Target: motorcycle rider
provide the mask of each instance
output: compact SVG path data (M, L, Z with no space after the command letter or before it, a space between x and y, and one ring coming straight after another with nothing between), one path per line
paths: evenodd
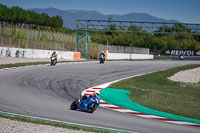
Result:
M179 54L179 59L182 60L184 60L184 58L182 54L180 56Z
M105 54L103 50L100 54L100 57L103 56L105 60Z
M57 56L56 52L53 52L51 57L55 57L56 61L57 64Z
M82 97L78 100L79 104L81 104L83 100L91 98L95 98L96 97L96 93L92 93L91 95L86 95L80 96Z
M103 58L104 62L105 60L105 54L103 50L100 54L99 58Z

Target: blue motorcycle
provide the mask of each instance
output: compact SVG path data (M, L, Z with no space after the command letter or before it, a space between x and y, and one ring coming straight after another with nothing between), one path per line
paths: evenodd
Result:
M91 96L88 98L83 98L80 102L77 98L73 103L72 101L71 107L70 105L71 110L77 110L84 111L90 113L92 113L96 110L100 103L100 101L97 94L95 94L95 97L91 97Z

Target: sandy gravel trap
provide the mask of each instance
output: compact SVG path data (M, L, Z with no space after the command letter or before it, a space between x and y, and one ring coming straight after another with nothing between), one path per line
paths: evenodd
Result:
M198 68L188 70L182 71L181 71L168 78L169 79L175 81L187 83L199 83L200 81L200 67Z
M71 130L66 128L53 127L55 126L42 125L30 123L25 122L21 122L8 119L0 118L0 132L3 133L89 133L87 132L75 130Z

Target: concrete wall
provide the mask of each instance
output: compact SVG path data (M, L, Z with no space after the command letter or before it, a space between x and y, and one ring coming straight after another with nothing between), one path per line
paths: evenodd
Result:
M0 56L15 57L33 58L50 58L51 54L55 51L51 50L46 50L30 49L15 48L1 47L0 48ZM58 55L58 59L63 59L72 60L76 59L76 60L80 59L80 53L76 52L66 51L56 51L56 52ZM77 58L74 58L75 57Z
M131 47L124 46L108 45L98 44L98 53L102 52L100 51L105 51L107 50L111 53L126 53L131 54L129 53L136 54L149 54L149 52L150 52L148 48Z
M153 59L154 58L153 55L145 54L133 54L119 53L107 53L107 59L110 60L126 59Z

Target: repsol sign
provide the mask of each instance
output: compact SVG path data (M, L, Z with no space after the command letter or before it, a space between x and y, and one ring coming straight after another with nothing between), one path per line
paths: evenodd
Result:
M178 56L182 55L183 56L200 56L200 51L196 50L166 50L165 53L167 55Z

